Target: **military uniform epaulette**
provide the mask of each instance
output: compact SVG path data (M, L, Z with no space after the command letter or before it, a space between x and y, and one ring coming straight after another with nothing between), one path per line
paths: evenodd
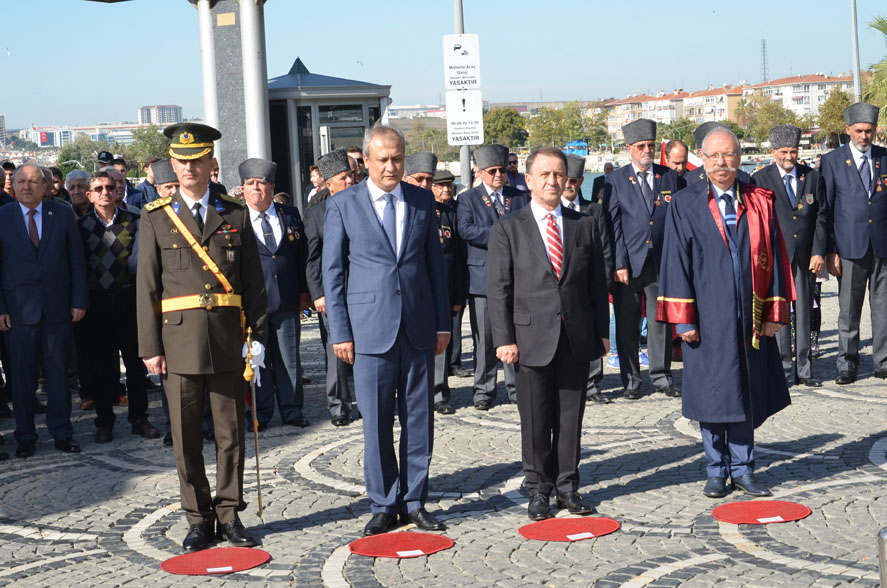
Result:
M173 201L173 197L164 197L162 198L158 198L148 203L143 206L144 210L150 212L157 209L161 208L169 204Z
M226 194L218 194L219 198L226 201L237 205L242 208L246 206L244 202L236 197L230 196Z

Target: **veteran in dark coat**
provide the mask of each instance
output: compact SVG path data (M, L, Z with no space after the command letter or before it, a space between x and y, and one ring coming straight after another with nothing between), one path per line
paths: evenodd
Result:
M791 328L781 329L776 336L786 380L791 386L797 376L797 383L818 388L822 384L812 376L811 341L811 316L816 275L822 271L825 263L827 232L825 204L825 185L817 170L797 163L801 129L792 125L781 125L770 130L769 135L774 163L754 173L756 184L773 192L773 204L783 237L793 276L796 298L794 305L796 336L793 343ZM793 345L796 349L796 369L793 361Z
M755 496L771 495L767 487L754 478L754 429L790 403L777 346L772 336L788 321L788 304L793 298L791 273L769 191L737 181L735 171L739 158L739 141L729 130L716 130L706 137L704 163L709 179L689 186L673 198L667 217L656 320L675 324L683 342L683 416L700 422L708 480L703 492L708 497L724 497L733 485Z
M874 376L887 380L887 149L873 144L880 109L870 104L858 103L845 108L845 129L851 140L847 144L823 156L820 169L826 188L829 239L827 260L829 272L839 278L838 354L837 363L839 374L835 382L841 386L856 381L859 364L859 322L868 285L871 315Z
M165 128L165 134L172 139L169 153L181 186L174 196L156 200L144 206L139 231L137 283L137 305L140 353L150 372L160 374L168 396L176 462L182 502L190 528L182 546L186 553L206 548L215 533L216 521L223 536L236 546L252 546L256 542L239 521L237 513L247 507L242 495L245 452L245 392L243 348L243 332L250 327L256 341L264 342L268 303L258 250L246 207L238 200L209 192L209 179L214 141L222 136L218 131L205 125L183 123ZM210 405L215 431L217 472L214 498L204 470L202 422L207 397Z

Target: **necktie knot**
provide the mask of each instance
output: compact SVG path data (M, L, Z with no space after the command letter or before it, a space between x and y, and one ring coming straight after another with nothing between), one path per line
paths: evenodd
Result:
M35 209L31 209L28 211L28 215L33 218L39 212Z

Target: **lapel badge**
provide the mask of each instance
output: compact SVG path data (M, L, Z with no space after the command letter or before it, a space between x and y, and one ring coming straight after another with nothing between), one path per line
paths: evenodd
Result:
M877 185L876 192L878 192L882 191L882 187L880 183Z
M634 175L629 175L628 178L630 182L634 185L636 183Z
M226 250L226 255L227 261L232 264L235 260L235 250L230 248Z
M178 234L178 229L174 228L173 227L170 231L171 234Z
M660 174L655 174L655 179L660 179L661 175L660 177Z
M805 195L805 199L808 205L813 205L814 199L814 198L813 194L809 193Z
M444 234L446 237L447 238L451 238L451 232L450 230L446 230L445 229Z
M847 166L850 166L851 164L851 159L846 159L845 162Z
M47 212L48 216L52 216L53 212L51 210Z
M291 233L289 233L288 236L289 241L293 242L295 240L295 236Z
M801 175L799 178L800 183L801 182L805 181L805 175Z
M654 201L654 205L658 207L661 206L660 198L657 197Z
M800 211L801 210L803 210L804 206L804 204L802 203L798 203L796 208Z
M178 201L174 201L172 206L174 211L178 216L179 212L180 205Z
M671 194L664 194L663 197L666 203L669 203L671 199Z

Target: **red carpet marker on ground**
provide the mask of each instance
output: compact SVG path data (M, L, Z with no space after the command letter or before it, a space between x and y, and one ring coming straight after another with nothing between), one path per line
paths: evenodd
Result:
M260 549L239 547L223 547L199 551L170 558L161 563L161 568L170 573L180 575L209 575L230 573L250 569L266 563L271 557L269 553Z
M811 514L811 509L803 505L793 502L769 500L765 501L750 500L725 504L714 508L711 513L714 518L723 522L735 524L765 524L794 521L802 519Z
M454 541L448 537L427 533L403 531L405 532L392 532L361 538L351 542L349 546L351 553L372 557L407 558L418 557L435 553L444 549L448 549L454 545Z
M604 517L582 517L578 518L553 518L529 524L519 528L519 532L526 538L531 540L569 542L598 537L612 533L620 528L620 523L612 519Z

